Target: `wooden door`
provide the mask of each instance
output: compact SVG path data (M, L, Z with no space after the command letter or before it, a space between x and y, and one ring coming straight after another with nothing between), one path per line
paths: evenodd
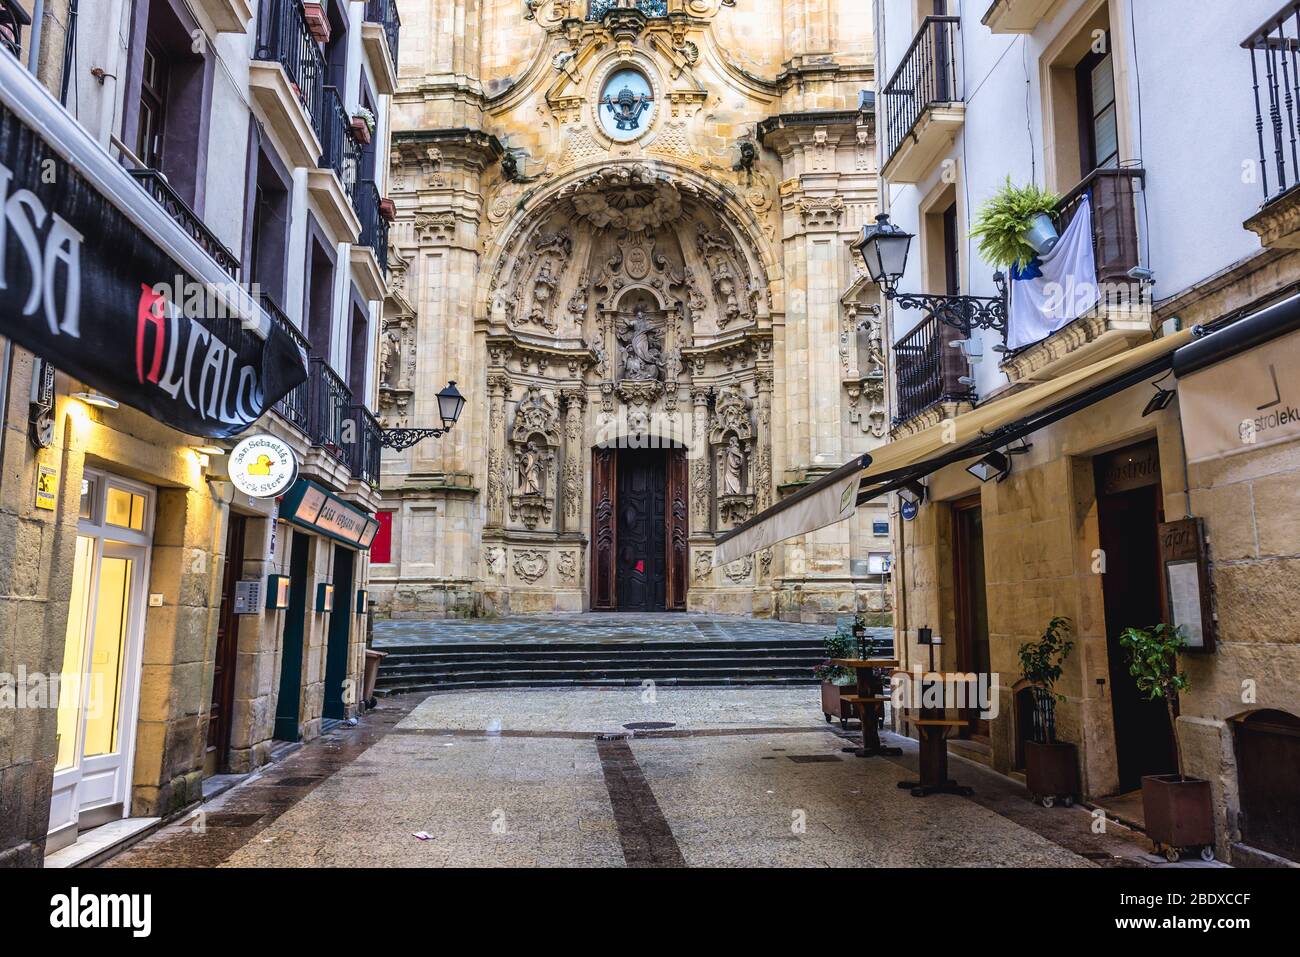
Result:
M665 456L661 451L621 450L618 456L616 526L616 589L618 610L639 611L660 611L666 608L667 577L666 494Z
M987 675L991 670L981 502L978 494L953 504L954 578L958 671ZM964 733L987 736L989 732L989 720L980 717L977 709L966 709L967 725Z
M618 453L616 449L595 449L593 453L592 479L593 485L592 505L591 572L591 606L593 610L614 610L618 606L615 585L615 561L616 533L615 510L617 502L616 478Z
M234 611L236 585L241 577L246 530L246 517L231 512L223 562L221 606L219 611L211 709L207 744L212 771L219 773L227 770L231 728L231 712L233 705L236 663L238 656L238 632L239 618Z
M688 527L688 502L689 468L685 448L674 448L667 451L667 496L668 500L667 565L667 607L671 610L685 610L689 570Z
M1159 484L1150 484L1098 495L1100 534L1100 544L1105 560L1105 573L1102 579L1116 753L1121 791L1139 788L1142 775L1173 772L1176 765L1171 727L1164 699L1149 700L1138 689L1129 671L1129 654L1119 643L1119 636L1126 627L1146 627L1164 620L1161 570L1159 562L1158 525L1160 519ZM1104 487L1099 474L1099 492Z
M301 738L300 718L305 627L305 617L308 607L308 590L309 552L313 546L312 537L294 530L291 544L289 604L285 611L279 687L273 736L277 740L295 742Z

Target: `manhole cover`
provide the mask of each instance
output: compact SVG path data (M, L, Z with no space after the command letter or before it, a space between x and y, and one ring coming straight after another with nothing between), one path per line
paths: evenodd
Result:
M633 722L622 725L622 727L628 730L637 731L663 730L675 727L675 723L669 722Z

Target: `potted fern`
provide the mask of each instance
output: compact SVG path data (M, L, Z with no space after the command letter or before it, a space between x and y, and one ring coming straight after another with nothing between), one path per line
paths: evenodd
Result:
M814 674L821 682L821 700L823 712L827 723L831 722L833 717L838 719L842 728L847 727L848 719L860 717L855 704L841 700L842 689L847 688L852 694L856 688L856 675L852 669L830 664L831 659L853 658L857 651L854 635L842 628L838 628L823 638L826 659L814 669Z
M1063 664L1072 651L1073 643L1070 638L1071 620L1057 615L1050 620L1042 636L1036 641L1023 644L1018 652L1023 678L1028 684L1032 702L1032 738L1025 741L1026 785L1032 797L1050 809L1059 797L1067 807L1072 805L1079 788L1077 750L1074 744L1055 740L1055 704L1065 698L1053 690L1063 671Z
M1055 224L1056 208L1061 197L1034 184L1015 186L1008 177L1003 187L983 204L971 230L971 235L978 240L982 258L995 267L1022 269L1036 256L1050 252L1059 238Z
M1186 673L1180 670L1178 657L1187 644L1181 628L1159 623L1146 628L1126 628L1118 639L1130 656L1129 671L1139 690L1151 700L1162 698L1168 710L1172 732L1177 773L1143 776L1142 795L1145 828L1148 836L1172 863L1177 861L1183 848L1199 846L1202 858L1208 861L1214 858L1211 793L1208 781L1185 776L1176 725L1179 693L1190 687Z

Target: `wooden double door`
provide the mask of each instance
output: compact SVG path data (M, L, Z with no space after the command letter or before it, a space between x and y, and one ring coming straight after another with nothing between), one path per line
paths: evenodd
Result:
M593 511L591 603L594 610L646 611L684 610L688 567L687 491L688 471L684 448L661 449L598 449L593 452Z

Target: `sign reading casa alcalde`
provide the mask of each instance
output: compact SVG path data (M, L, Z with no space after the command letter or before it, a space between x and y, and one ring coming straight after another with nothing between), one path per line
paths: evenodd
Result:
M380 415L384 427L420 426L436 416L436 382L478 382L460 425L443 439L388 454L381 475L392 546L374 557L371 583L377 614L686 609L824 622L858 610L888 621L885 580L890 547L884 503L861 510L847 523L715 568L713 540L801 486L887 438L878 291L863 275L849 245L878 211L874 122L866 91L873 88L871 7L751 0L560 1L534 4L494 3L481 20L452 23L451 7L436 5L429 31L403 39L403 83L394 101L392 276L380 346Z

